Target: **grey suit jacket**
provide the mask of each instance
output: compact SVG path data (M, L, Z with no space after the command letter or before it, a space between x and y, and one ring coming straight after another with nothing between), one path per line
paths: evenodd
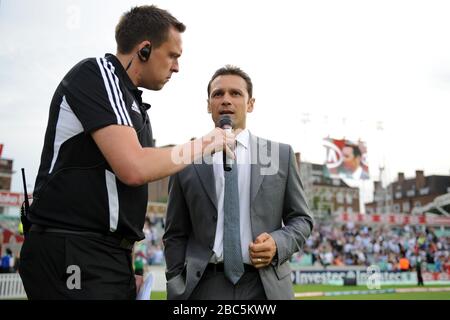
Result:
M250 149L252 154L250 202L251 227L253 240L263 232L270 233L277 245L277 253L272 264L258 270L268 299L293 299L291 272L288 262L292 254L302 248L313 227L313 221L306 200L296 164L294 152L289 145L277 143L250 135ZM166 228L163 238L165 249L167 287L168 299L188 299L201 278L212 255L217 221L217 201L213 166L203 163L190 165L170 178Z

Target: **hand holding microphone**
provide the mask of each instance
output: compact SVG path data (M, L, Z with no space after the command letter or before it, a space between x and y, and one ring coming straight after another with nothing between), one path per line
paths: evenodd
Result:
M200 139L202 144L202 156L205 157L211 156L213 153L224 151L224 155L228 158L228 161L232 161L235 157L234 152L231 147L235 145L235 134L231 132L232 122L229 116L222 116L217 124L217 127L208 134ZM225 118L223 125L224 126L222 129L221 118Z

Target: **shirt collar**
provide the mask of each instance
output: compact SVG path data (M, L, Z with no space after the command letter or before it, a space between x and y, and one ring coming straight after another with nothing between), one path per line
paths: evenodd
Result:
M135 96L137 98L141 101L139 102L142 103L142 91L137 88L131 80L120 62L116 56L112 54L106 52L105 57L105 58L112 63L115 69L123 81L126 86Z
M236 137L236 141L246 149L250 148L249 147L249 130L247 129L243 129Z

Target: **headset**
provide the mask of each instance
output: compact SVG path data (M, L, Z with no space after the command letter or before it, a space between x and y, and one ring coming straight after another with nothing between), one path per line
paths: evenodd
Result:
M136 55L137 55L142 62L147 62L150 57L150 56L152 49L151 45L146 45L146 46L139 50ZM125 70L127 71L130 67L132 63L135 56L134 55L128 64Z
M140 50L139 49L138 55L141 61L144 62L148 61L149 58L151 53L152 49L151 45L147 45Z

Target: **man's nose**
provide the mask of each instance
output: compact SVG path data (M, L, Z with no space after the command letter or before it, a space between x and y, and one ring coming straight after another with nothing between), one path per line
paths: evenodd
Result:
M231 105L231 103L227 97L225 96L224 96L222 101L222 105L227 105L225 106Z
M230 100L231 96L227 93L224 93L223 98L222 104L225 105L229 105L232 103L230 102L231 98Z
M177 59L172 65L171 71L173 72L177 72L175 73L179 72L179 64Z

